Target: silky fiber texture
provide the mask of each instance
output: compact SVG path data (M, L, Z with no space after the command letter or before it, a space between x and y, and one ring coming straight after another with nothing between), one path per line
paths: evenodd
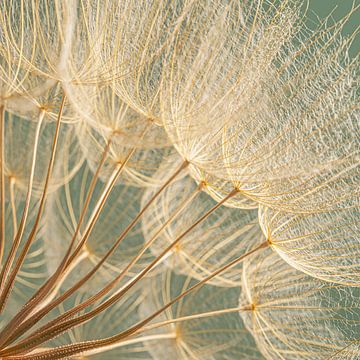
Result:
M360 360L360 117L359 98L360 0L1 0L0 5L0 360L90 359L113 360Z

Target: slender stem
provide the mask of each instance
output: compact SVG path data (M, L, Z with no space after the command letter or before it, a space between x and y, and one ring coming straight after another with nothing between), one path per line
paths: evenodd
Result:
M139 337L132 339L124 341L119 342L108 346L97 349L91 350L84 353L81 355L86 357L101 353L101 354L107 351L113 350L120 347L136 344L141 342L165 340L173 339L177 338L175 333L169 333L167 334L158 334Z
M75 260L61 275L56 283L56 285L53 289L46 297L43 301L38 304L36 308L33 309L32 313L29 314L29 316L43 308L54 299L62 285L72 271L77 268L78 265L84 260L88 258L88 255L85 251L78 256Z
M66 268L68 259L71 253L71 250L79 233L84 217L92 196L101 169L104 163L111 144L111 138L110 138L104 150L98 167L91 181L88 193L82 210L79 219L76 229L66 253L55 272L38 290L26 303L23 307L9 323L0 333L0 345L2 346L8 343L7 339L11 333L20 323L24 321L33 310L35 307L39 306L41 302L56 284L59 278Z
M89 299L76 307L61 315L47 324L50 328L50 326L61 322L74 315L95 302L105 295L126 275L129 270L141 257L145 252L158 237L161 232L166 228L168 224L178 216L181 212L194 198L202 189L202 184L192 194L189 199L185 200L181 206L177 210L160 228L153 236L143 247L142 249L121 272L118 276L99 292ZM38 330L44 330L42 328Z
M41 126L45 115L44 111L41 111L39 117L35 134L30 174L25 203L19 227L11 248L1 272L0 277L0 314L4 308L5 302L8 294L4 290L5 282L13 262L21 240L24 230L28 214L30 204L35 167L36 163L37 151L40 133Z
M10 177L9 182L11 183L9 184L10 190L10 198L12 214L13 228L13 234L14 238L16 236L17 228L17 216L16 212L15 195L15 181L14 177Z
M0 212L1 210L0 221L0 266L1 266L4 253L5 243L5 171L4 167L5 167L4 163L5 159L4 152L5 145L4 143L5 139L4 135L5 121L4 117L5 113L5 107L3 104L0 108L0 162L1 160L0 169L0 197L1 205Z
M115 303L131 288L151 270L156 265L166 256L168 252L178 244L183 237L184 237L229 199L237 194L238 190L234 189L221 201L208 211L186 230L140 273L126 285L118 291L111 297L103 303L91 311L74 319L63 321L65 319L75 314L103 296L105 294L114 286L117 280L123 273L123 272L109 284L106 287L83 303L63 314L42 327L34 333L20 342L20 343L10 348L0 352L1 357L5 354L7 355L10 351L18 353L29 346L33 347L61 333L90 319L106 309Z
M338 358L338 355L345 351L352 346L360 342L360 338L359 338L352 341L350 341L347 345L336 351L324 360L328 360L336 358ZM357 346L356 348L358 348ZM357 353L358 355L358 352ZM345 357L346 359L346 356Z
M51 306L52 303L44 306L41 305L41 301L45 299L47 294L42 293L25 308L24 307L7 326L3 330L0 334L1 342L1 347L3 347L10 343L25 326L18 325L26 318L24 317L28 315L38 306L41 310L41 314L46 311L47 308ZM78 254L89 236L94 225L103 207L110 192L123 168L123 165L118 167L110 178L105 189L105 191L102 195L96 207L96 211L93 215L87 231L85 234L76 250ZM77 256L74 256L69 263L57 277L56 285L59 279L75 260ZM37 322L33 318L35 314L26 321L27 329ZM60 297L64 300L72 293L68 291ZM50 287L46 288L50 290ZM16 329L13 333L12 331Z
M151 248L150 247L158 237L163 231L192 201L198 194L202 189L203 185L204 184L200 184L196 189L190 196L190 197L183 202L179 207L162 225L155 233L150 240L147 241L147 242L139 252L131 261L125 268L122 272L122 276L117 280L119 281L123 278L135 263L140 259L147 249Z
M129 153L126 158L126 160L122 163L117 165L114 172L110 177L108 182L88 221L84 233L84 235L75 249L73 253L68 259L66 263L65 267L68 267L72 262L76 258L87 241L98 218L111 192L128 161L135 151L134 147Z
M18 326L24 319L24 313L29 315L29 310L25 313L23 309L20 313L16 315L16 321L13 319L0 334L1 342L1 348L3 348L25 332L50 311L79 289L82 285L92 277L107 259L108 259L128 233L138 221L147 209L156 198L175 178L184 168L188 166L188 162L184 161L181 165L175 172L148 202L123 232L111 248L93 269L68 290L61 296L48 304L39 311L26 320L22 325ZM104 204L111 189L123 168L131 156L135 148L127 156L127 160L123 162L112 179L111 185L108 192L102 197L100 205L98 208L97 215L94 219L91 226L67 263L68 265L75 258L74 254L78 253L88 237L97 218ZM113 287L116 285L113 282L112 286L107 288L105 294Z
M56 126L52 147L51 153L43 190L38 211L35 219L34 224L29 236L24 245L18 257L13 270L10 275L2 294L0 298L0 306L4 307L7 299L10 294L12 288L15 281L17 275L20 269L29 250L31 245L35 238L43 211L51 177L54 164L57 147L62 115L66 97L66 95L63 95Z
M101 169L104 164L112 142L112 137L110 137L102 154L100 162L92 179L90 184L88 193L86 197L85 202L81 211L77 225L73 236L71 240L70 244L64 257L56 272L56 273L60 273L67 264L73 247L78 236L81 226L83 223L87 209L91 200Z
M216 276L242 261L247 257L255 253L261 249L267 248L269 246L269 242L265 241L255 248L246 253L215 271L201 281L197 283L173 299L164 306L145 319L127 330L123 332L107 338L97 340L75 343L65 346L45 351L32 355L28 355L12 356L16 352L10 352L10 348L6 356L11 356L9 359L16 360L44 360L49 359L54 360L72 356L89 351L95 351L96 349L109 346L129 337L137 332L159 315L175 303Z
M232 261L213 272L208 276L180 294L173 299L164 306L148 317L131 328L127 330L121 334L116 335L114 338L117 336L124 338L129 336L140 329L149 322L167 309L175 303L191 292L200 287L221 273L241 262L246 258L251 255L255 253L261 249L267 248L269 246L269 242L266 240L258 246Z
M169 333L167 334L162 334L148 335L124 341L119 342L115 344L105 347L89 351L82 354L82 356L86 358L86 357L95 355L97 354L106 352L121 347L135 344L147 341L156 341L160 340L175 339L177 334L173 333ZM38 348L33 350L28 354L35 354L39 352L47 350L48 351L54 349L49 347L47 348L42 347L44 348Z
M248 311L250 307L246 306L241 306L243 307L230 308L201 313L185 316L177 318L174 318L156 323L146 326L145 326L135 333L137 336L137 334L152 330L161 327L176 323L184 322L196 319L196 320L199 319L208 317L219 316L225 314L237 312L242 311Z
M25 332L47 313L51 309L59 304L63 301L83 285L97 270L102 265L115 249L117 245L115 244L95 268L76 284L59 298L45 306L39 313L34 314L31 318L26 321L26 325L20 326L20 324L44 298L54 285L63 270L67 268L78 255L90 235L94 225L111 191L117 180L136 148L134 147L129 153L126 158L116 169L109 181L107 186L100 199L93 213L86 229L85 234L71 256L70 255L70 247L72 247L76 237L75 233L70 246L63 260L55 274L40 288L36 295L29 300L22 309L3 330L0 334L1 341L0 345L2 348L8 344L18 336L20 336L16 334ZM141 136L143 137L148 129L148 125ZM106 159L104 154L101 163ZM127 235L126 230L123 238ZM110 146L110 138L108 146ZM128 231L132 228L127 228ZM136 221L132 224L135 225ZM14 332L17 327L18 329Z
M104 190L102 197L98 202L99 205L88 222L85 232L85 236L80 241L77 247L70 257L71 250L79 233L85 214L89 204L101 169L104 163L112 141L112 137L117 133L113 132L110 137L104 150L99 165L91 182L89 191L82 210L80 216L76 229L66 253L56 271L32 297L24 306L20 312L16 315L0 334L0 338L8 340L0 342L0 345L4 345L5 343L9 343L8 336L4 337L5 333L7 335L19 325L22 321L46 296L56 284L58 279L61 275L70 265L73 260L77 257L90 234L111 190L120 174L135 150L135 147L131 150L123 163L115 171L116 175L114 179L109 179L111 184L109 188ZM148 125L142 134L142 138L146 133L148 129Z
M16 331L6 338L1 344L2 348L21 335L34 325L37 322L50 311L62 302L81 287L84 283L90 279L113 252L128 233L138 221L144 213L161 193L179 174L182 171L188 166L188 162L184 161L181 165L160 188L147 203L119 237L112 247L92 270L81 279L61 296L50 303L24 322L24 323L17 328ZM94 302L93 297L100 298L113 288L118 280L119 276L110 283L110 284L103 289L94 296L89 299L89 301ZM88 305L79 304L84 307ZM5 335L0 334L0 338ZM123 271L120 275L123 275ZM65 313L68 317L67 313Z

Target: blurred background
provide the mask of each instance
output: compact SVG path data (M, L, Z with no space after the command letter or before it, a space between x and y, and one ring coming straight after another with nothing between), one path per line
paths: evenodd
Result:
M344 17L351 11L352 7L360 7L360 0L308 0L309 4L309 11L308 15L309 19L315 19L316 14L320 19L323 19L330 15L332 16L333 20L337 21ZM349 19L345 26L343 31L344 35L350 34L354 32L359 27L360 23L360 9L357 9L352 15ZM360 48L360 38L358 34L354 40L351 50L351 55L353 56L359 52ZM303 2L306 4L307 0Z

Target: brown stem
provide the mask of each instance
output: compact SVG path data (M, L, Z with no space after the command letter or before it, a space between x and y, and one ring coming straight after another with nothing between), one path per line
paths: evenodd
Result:
M339 358L338 355L342 353L352 346L360 342L360 340L359 338L349 342L347 345L336 351L324 360L328 360L332 359ZM344 354L345 355L344 357L346 358L346 355Z
M173 299L160 309L148 317L124 332L118 334L111 337L98 340L76 343L69 345L45 351L35 354L5 357L3 359L20 360L20 359L27 360L43 360L50 359L54 360L76 355L87 351L111 345L124 339L134 334L160 314L182 298L203 285L214 277L230 268L261 249L269 247L269 242L266 240L258 246L215 271L201 281L197 283Z
M58 116L56 128L53 141L51 154L46 177L44 187L41 198L39 207L32 230L21 251L15 264L14 268L11 273L4 289L1 295L0 300L0 307L4 307L8 297L9 296L15 281L17 275L21 267L31 245L36 235L44 207L49 185L50 180L53 168L57 146L62 114L65 102L66 95L63 96Z
M9 187L10 199L12 216L13 228L13 236L16 236L17 228L17 216L16 212L15 195L15 181L14 177L10 177L9 180Z
M1 341L0 344L1 348L7 345L18 336L16 334L21 332L21 329L29 328L35 324L37 320L34 320L34 316L37 315L41 318L44 311L54 305L51 301L33 315L23 326L19 326L31 313L41 302L48 294L57 282L59 278L69 267L76 258L89 237L94 226L111 191L122 171L135 151L135 147L131 150L123 162L118 166L109 180L107 185L96 206L95 211L92 215L90 221L87 226L84 234L74 252L70 255L71 249L74 244L87 207L94 189L99 172L105 160L111 143L112 137L117 132L114 132L111 136L103 153L99 166L90 186L90 190L87 197L86 202L82 210L81 217L74 235L67 251L61 263L55 273L37 292L24 306L20 312L16 315L0 334ZM62 299L58 304L63 301L79 288L95 273L97 269L96 269L81 283L75 284L73 288L69 289L61 298ZM148 125L143 132L142 137L147 133ZM22 333L27 330L22 330ZM59 299L54 301L59 301Z
M146 204L128 226L105 255L93 269L62 295L48 304L42 309L33 315L17 328L16 331L3 342L2 347L4 347L16 338L20 336L39 321L44 316L76 291L93 276L106 260L108 259L128 233L136 224L141 217L148 208L159 195L178 175L182 170L188 166L188 162L184 161L181 165L174 173L160 188ZM95 302L94 297L97 299L103 296L113 288L121 275L123 275L124 271L122 273L99 292L87 301ZM71 316L66 313L60 316L68 315L64 318ZM89 305L80 304L83 308ZM68 310L72 312L75 311L76 308ZM56 319L57 325L60 319Z
M4 308L7 296L7 290L3 288L6 284L7 277L12 265L17 251L22 237L27 219L30 203L32 191L32 187L36 161L37 150L40 133L40 131L44 116L44 112L41 110L36 130L33 151L30 174L26 198L21 220L19 226L19 228L12 244L11 248L1 272L0 277L0 314Z
M60 323L73 316L77 313L94 303L102 297L106 295L119 281L121 281L126 274L129 270L152 244L156 240L159 235L176 216L186 207L201 190L203 185L201 183L194 192L190 197L191 198L185 200L178 209L161 227L153 236L144 246L143 248L130 262L121 272L121 273L99 292L88 299L82 303L62 314L56 318L49 322L44 326L37 330L34 334L38 334L43 331Z
M0 346L5 346L9 343L8 339L10 334L14 331L14 329L20 325L26 318L47 295L56 284L58 279L68 266L67 262L74 244L78 235L89 204L101 169L105 161L111 142L111 138L110 138L102 155L102 157L98 167L91 181L88 193L82 210L79 219L76 229L66 253L55 272L37 291L25 304L21 310L16 315L0 333Z
M80 252L82 247L85 243L90 235L93 227L94 226L109 195L124 167L126 163L125 161L122 165L117 168L107 184L106 188L101 200L98 205L97 209L93 216L88 228L71 257L66 263L63 268L63 271L57 275L56 280L63 275L76 258L76 257ZM25 326L25 322L28 328L35 325L36 321L31 317L20 326L17 326L25 319L18 314L17 313L16 318L17 322L13 321L8 324L0 335L2 339L1 343L1 347L3 347L10 343ZM38 306L48 293L51 288L49 284L44 290L46 289L47 293L44 291L33 301L27 307L22 309L22 316L27 315ZM61 297L62 301L71 295L73 291L68 291ZM128 157L129 159L133 151L131 151ZM47 308L46 304L43 309ZM11 331L16 329L16 331L12 332Z
M167 253L179 243L181 239L185 236L230 198L234 196L239 191L235 189L221 201L209 210L187 229L155 259L141 272L124 287L110 298L91 311L74 319L66 321L63 321L64 319L74 315L77 312L87 307L90 301L92 303L104 295L105 290L114 286L118 278L123 274L126 269L106 287L83 303L56 318L22 341L18 344L10 348L0 352L0 356L7 354L11 351L17 350L16 353L26 348L27 351L30 346L32 348L41 343L71 328L89 320L115 303L132 287L150 271Z
M0 169L0 197L1 205L0 212L1 210L0 221L0 265L1 265L4 253L5 243L5 177L4 162L5 158L4 153L4 147L5 149L4 142L5 138L4 135L5 121L4 117L5 113L5 107L3 104L0 108L0 162L1 160Z

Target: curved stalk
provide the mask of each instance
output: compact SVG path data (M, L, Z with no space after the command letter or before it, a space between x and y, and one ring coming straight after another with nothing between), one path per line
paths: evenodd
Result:
M66 357L72 356L89 351L94 351L105 346L109 346L129 337L137 332L156 317L178 301L222 272L225 271L261 249L267 248L270 244L268 240L267 240L260 244L260 245L220 268L208 276L180 294L154 313L134 326L123 332L110 337L98 340L76 343L45 351L32 355L11 356L25 351L23 350L10 352L10 348L6 354L0 354L3 356L5 355L5 359L18 360L22 359L25 360L35 360L60 359ZM249 308L244 310L250 310L250 306Z
M174 173L161 187L153 196L141 210L138 214L123 232L111 248L93 269L89 272L73 286L58 298L53 301L29 318L21 325L9 336L2 342L2 348L18 337L20 336L34 325L44 316L50 311L70 296L92 277L118 246L152 203L161 193L178 175L182 170L188 166L188 162L184 161L181 165ZM99 299L102 297L112 289L120 278L124 275L124 270L123 272L98 293L89 299L91 303L95 301L94 298ZM86 307L85 304L81 304L72 310L76 312L79 306ZM66 319L69 315L66 312L66 316ZM1 333L0 336L4 336Z
M63 314L42 327L34 333L20 342L20 343L10 348L0 352L1 356L9 354L9 351L17 351L20 349L26 348L29 346L33 347L69 329L89 320L109 307L121 299L123 295L158 264L180 241L184 237L229 199L237 194L238 190L234 189L221 201L209 210L187 229L141 272L107 300L89 312L74 319L63 321L63 320L72 316L77 312L85 308L95 301L99 299L103 296L115 285L117 280L124 273L122 273L103 289L83 303Z
M4 135L5 121L4 117L5 113L5 108L3 104L0 108L0 162L1 160L0 169L0 202L1 206L0 209L1 213L0 218L0 265L1 265L4 253L5 243L5 175L4 162L5 158L4 149L4 142L5 138Z
M45 112L41 110L39 117L35 135L32 160L29 181L28 185L26 198L21 220L19 226L18 230L7 258L1 272L0 277L0 314L4 308L5 302L8 294L4 290L5 283L9 273L17 251L22 237L27 219L30 203L32 193L32 189L35 167L36 163L37 151L40 133L41 126L44 118Z
M10 177L9 182L10 182L9 186L10 190L10 199L12 215L13 229L14 238L16 236L17 228L17 218L16 213L15 194L15 179L12 177Z
M30 247L32 243L35 238L43 211L48 191L49 184L51 177L54 164L56 151L57 147L62 115L65 102L66 98L66 95L63 95L56 126L52 147L49 164L48 167L43 191L42 194L39 207L32 230L21 251L16 262L13 270L10 275L5 287L0 297L0 308L4 307L8 297L14 284L16 277L22 265ZM35 168L36 157L35 158L34 166L32 170L33 172ZM41 122L40 124L37 131L39 131L41 126ZM39 136L39 133L37 133L37 140ZM26 220L25 218L24 225L25 227ZM30 201L31 194L28 200ZM22 233L20 237L21 240Z
M85 243L90 234L93 227L105 203L108 196L123 168L123 166L118 166L110 178L108 182L104 192L101 197L97 205L96 210L92 215L91 220L88 224L88 229L78 246L75 250L70 262L67 263L62 272L57 275L55 285L59 279L75 260L82 247ZM1 347L5 346L16 336L11 332L16 329L16 327L18 332L22 327L17 325L22 322L25 318L27 316L32 312L34 308L39 307L44 311L48 306L42 306L42 302L44 298L47 303L46 296L47 294L43 292L40 296L36 297L34 301L29 302L27 306L23 308L7 326L3 330L0 334L1 338ZM46 290L50 289L49 285ZM69 292L68 296L72 295Z
M55 285L59 278L65 269L66 264L71 252L71 250L79 233L84 217L92 196L101 168L105 161L111 142L111 137L104 151L98 167L91 181L89 191L86 198L76 229L66 253L55 272L36 292L25 304L21 310L16 315L6 326L0 333L0 344L5 345L10 333L25 319L26 319L36 306L38 306Z

